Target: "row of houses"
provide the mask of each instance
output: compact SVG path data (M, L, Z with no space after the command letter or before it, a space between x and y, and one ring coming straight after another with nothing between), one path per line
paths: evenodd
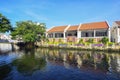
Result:
M86 41L91 38L94 39L95 42L99 42L103 37L105 37L109 38L109 41L113 41L117 43L119 43L120 41L120 21L116 21L114 22L112 27L110 27L106 21L101 21L103 22L99 22L85 23L77 25L71 25L57 26L50 28L52 29L47 30L46 35L50 41L54 41L52 40L58 41L60 39L65 42L77 42L81 39L83 39L83 41Z

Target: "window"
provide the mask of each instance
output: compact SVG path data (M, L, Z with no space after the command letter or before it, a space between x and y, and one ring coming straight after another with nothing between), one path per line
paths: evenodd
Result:
M55 38L62 38L63 37L63 33L55 33Z
M90 31L86 32L88 31L84 32L85 31L81 32L81 37L94 37L94 31Z
M68 36L72 36L72 34L68 34Z
M104 31L96 31L96 36L107 36L107 30L102 30Z
M53 34L51 33L52 34L48 34L49 39L50 38L53 38Z
M73 35L76 36L77 36L77 32Z

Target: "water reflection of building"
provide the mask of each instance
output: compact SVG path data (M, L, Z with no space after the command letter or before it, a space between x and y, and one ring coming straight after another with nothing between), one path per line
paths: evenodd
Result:
M117 67L117 71L120 72L120 56L117 56L117 62L118 66Z
M101 71L105 73L116 72L120 72L120 56L119 54L111 53L105 53L95 52L79 51L72 51L68 50L70 51L64 50L50 50L44 49L46 50L38 50L43 52L38 52L44 54L44 57L47 57L48 62L49 62L60 65L64 65L66 67L64 68L77 67L81 69L85 70L87 69L92 70L96 72L100 72Z
M77 56L77 64L78 64L77 66L79 69L82 64L82 60L80 56L78 54Z
M120 70L120 54L111 54L110 57L111 61L110 59L110 66L111 64L110 68L111 66L111 72L118 72L119 74Z

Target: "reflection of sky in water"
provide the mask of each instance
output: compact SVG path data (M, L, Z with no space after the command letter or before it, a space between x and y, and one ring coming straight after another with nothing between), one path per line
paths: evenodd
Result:
M0 55L0 66L3 65L11 63L12 61L21 56L22 55L12 52L11 53L3 55Z

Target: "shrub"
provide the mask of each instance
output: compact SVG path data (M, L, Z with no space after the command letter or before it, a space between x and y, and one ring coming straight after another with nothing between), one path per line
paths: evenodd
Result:
M60 39L57 41L60 43L62 43L62 40Z
M54 43L49 41L48 44L52 44Z
M83 43L85 46L89 46L91 44L89 42L85 42Z
M87 42L89 43L93 43L94 41L95 40L90 38Z
M108 45L109 46L113 46L114 43L113 42L109 42Z
M110 40L106 37L103 37L101 40L102 43L106 45L109 41Z
M83 43L83 39L81 39L80 38L79 43Z
M53 45L55 43L55 39L53 37Z

